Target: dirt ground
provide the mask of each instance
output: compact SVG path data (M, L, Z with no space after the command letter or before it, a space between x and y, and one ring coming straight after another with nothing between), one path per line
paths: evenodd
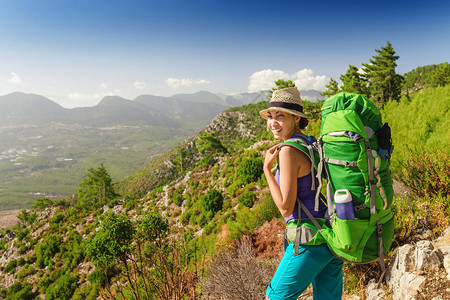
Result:
M10 210L0 211L0 230L14 225L18 223L19 220L18 219L16 216L20 213L21 210L15 209L17 210Z

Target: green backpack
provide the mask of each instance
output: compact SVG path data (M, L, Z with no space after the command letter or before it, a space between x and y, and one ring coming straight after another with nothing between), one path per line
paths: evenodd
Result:
M358 94L346 93L340 93L324 101L322 108L322 119L321 134L316 143L312 146L300 140L289 140L281 145L295 147L305 153L310 159L314 168L311 174L319 179L319 187L314 187L317 191L315 210L317 210L323 178L327 179L327 197L328 215L326 220L313 218L304 205L299 201L299 210L303 209L308 216L310 220L301 220L297 225L295 243L314 244L327 243L330 250L337 256L345 260L356 263L364 263L380 259L382 269L385 270L384 255L389 249L393 240L394 222L391 206L393 195L392 181L389 169L389 160L393 147L391 143L390 129L387 123L383 125L378 108L366 98ZM336 205L335 200L342 198L340 194L350 195L350 212L351 218L342 219L338 217L340 210L334 209L344 207L340 203ZM304 240L304 231L302 227L310 230L313 226L317 231L315 235L309 234L310 239Z

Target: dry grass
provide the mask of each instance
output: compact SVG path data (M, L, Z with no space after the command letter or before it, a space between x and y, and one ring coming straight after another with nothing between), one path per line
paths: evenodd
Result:
M264 299L267 286L271 279L276 267L276 263L257 259L249 236L240 239L235 249L225 251L213 260L207 276L205 276L201 282L202 294L211 299L234 299L238 300L257 299Z

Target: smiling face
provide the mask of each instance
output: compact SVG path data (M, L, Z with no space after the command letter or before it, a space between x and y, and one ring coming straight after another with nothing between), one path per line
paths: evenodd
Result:
M280 139L285 141L292 137L296 133L296 124L298 124L300 117L281 111L277 111L273 110L268 112L267 121L268 128L272 131L276 139Z

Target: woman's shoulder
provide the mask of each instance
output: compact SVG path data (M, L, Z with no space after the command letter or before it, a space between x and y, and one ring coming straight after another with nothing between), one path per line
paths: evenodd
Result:
M307 156L301 151L294 147L282 147L280 150L279 155L280 159L284 160L285 159L290 159L295 160L297 161L302 159L303 158L307 158Z

